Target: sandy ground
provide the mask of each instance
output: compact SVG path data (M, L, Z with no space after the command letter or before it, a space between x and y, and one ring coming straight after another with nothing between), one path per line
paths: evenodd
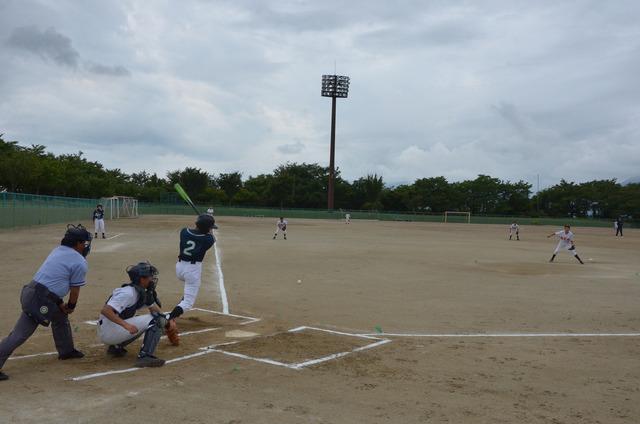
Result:
M194 221L192 217L146 217L107 223L109 240L95 240L89 260L90 271L76 312L71 316L76 343L88 356L78 361L58 361L56 355L17 357L55 351L49 329L40 328L3 368L12 378L0 384L0 421L98 423L127 422L196 423L640 423L640 337L418 337L384 336L379 333L452 334L533 333L640 333L640 231L627 228L625 239L615 238L611 230L575 228L578 251L587 264L582 266L564 251L553 265L547 262L556 242L544 238L554 227L521 227L521 241L507 241L507 226L426 223L355 221L348 225L335 221L289 220L289 240L271 240L276 220L255 218L219 218L218 245L231 314L260 318L258 322L193 310L178 322L182 331L203 331L183 336L178 348L162 341L157 355L166 359L183 359L184 355L201 354L154 369L141 370L79 381L70 378L100 372L131 368L139 342L132 344L128 358L110 359L96 342L95 328L83 321L94 320L111 290L125 281L124 267L146 258L160 268L159 295L168 310L180 300L182 287L174 275L178 230ZM0 289L0 338L10 331L19 313L18 299L21 285L29 281L50 250L58 244L65 226L51 226L0 232ZM293 335L285 331L303 325L356 334L373 334L393 341L384 345L297 370L202 350L204 346L240 341L225 349L252 357L296 362L360 347L368 342L347 336L307 331ZM207 255L197 307L209 310L222 310L214 254ZM251 339L234 337L238 330L258 335Z

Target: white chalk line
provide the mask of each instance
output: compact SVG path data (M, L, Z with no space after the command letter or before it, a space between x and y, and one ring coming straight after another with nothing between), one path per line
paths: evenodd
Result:
M120 233L118 234L117 234L113 236L103 239L105 240L110 240L118 237L124 234L125 233Z
M225 314L229 314L229 308L227 295L224 283L224 275L222 271L221 260L220 254L219 252L217 239L214 245L214 250L216 262L216 270L218 278L219 289L222 305L224 315Z
M52 352L45 352L26 355L11 357L7 359L9 360L27 359L30 358L44 356L56 355L58 354L57 350ZM196 330L178 333L179 336L185 336L194 334L198 334L218 330L221 328L219 327L210 327L212 328L207 328L199 330ZM93 344L86 346L89 348L103 347L108 345L101 343ZM168 337L164 334L160 339L165 339Z
M240 325L245 325L261 321L261 318L252 317L239 315L235 314L221 312L196 307L191 310L195 310L208 313L226 316L243 319L246 320L237 324Z
M350 350L324 356L319 358L311 359L295 363L285 363L269 358L262 358L234 352L230 352L219 348L221 347L239 343L239 341L205 347L200 349L221 353L225 355L268 364L288 368L288 369L299 370L309 366L337 359L353 353L377 347L391 342L393 340L387 339L383 339L369 335L355 334L306 326L300 326L289 330L286 332L299 332L307 330L318 331L345 336L360 338L371 340L376 340L376 342Z
M531 338L548 337L550 338L563 337L640 337L640 333L480 333L474 334L470 333L462 334L436 334L438 333L429 334L395 333L370 333L360 334L363 336L399 337L407 337L442 338L488 338L511 337Z

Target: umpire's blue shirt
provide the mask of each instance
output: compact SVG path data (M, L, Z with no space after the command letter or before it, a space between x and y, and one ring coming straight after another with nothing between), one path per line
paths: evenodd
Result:
M85 277L88 270L88 265L86 259L73 248L65 246L58 246L51 252L35 275L33 280L45 286L53 293L62 298L68 294L71 287L79 287L85 285Z

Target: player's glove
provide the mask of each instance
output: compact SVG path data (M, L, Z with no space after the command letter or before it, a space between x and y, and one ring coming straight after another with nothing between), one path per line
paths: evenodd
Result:
M575 250L575 245L573 245L567 250Z
M286 225L282 227L282 231L286 231Z
M171 319L172 320L169 320L165 329L166 334L168 339L173 346L178 346L180 342L180 338L178 332L177 324L176 324L175 320Z

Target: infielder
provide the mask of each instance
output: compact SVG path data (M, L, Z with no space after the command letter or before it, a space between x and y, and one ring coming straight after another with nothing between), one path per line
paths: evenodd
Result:
M207 252L214 244L216 240L211 231L218 228L215 223L214 217L208 214L203 214L198 216L195 229L183 228L180 233L180 240L178 261L176 264L176 274L177 278L184 282L184 294L182 300L174 308L170 314L169 319L173 320L192 308L194 306L201 282L202 262Z
M519 241L519 226L515 221L510 225L509 230L509 240L512 240L513 235L515 235L517 240Z
M574 235L570 230L570 225L564 225L564 229L562 231L554 232L547 236L547 239L551 237L556 236L560 239L556 248L549 262L553 262L556 256L560 249L565 249L571 252L578 261L582 264L585 264L580 258L575 250Z
M277 222L277 224L276 231L273 237L274 241L276 239L278 234L282 231L284 238L284 240L287 240L287 235L286 231L288 222L282 217L281 216Z
M8 376L1 371L8 357L33 334L39 325L47 326L51 325L55 345L60 360L82 358L85 354L75 349L71 328L68 317L75 309L79 296L80 288L85 285L85 278L88 268L86 257L89 253L92 239L91 234L81 225L76 226L68 225L60 246L56 247L49 255L36 273L31 282L23 287L21 294L21 300L22 312L11 333L0 342L0 380L7 380ZM62 299L70 293L66 303Z
M351 215L350 213L346 213L345 216L345 224L350 224L351 219Z
M95 231L95 238L98 238L98 233L101 232L102 234L102 238L105 239L105 234L104 213L103 206L99 203L96 208L92 214L92 219L94 223Z
M144 339L135 363L135 367L159 367L164 365L165 361L153 355L164 330L175 329L175 321L169 321L158 307L161 305L156 293L157 277L158 272L156 267L147 262L141 262L127 268L126 272L129 276L130 282L115 289L102 308L97 330L99 339L108 346L107 353L115 357L121 357L127 354L126 346L144 334ZM138 309L148 308L149 314L135 316Z

